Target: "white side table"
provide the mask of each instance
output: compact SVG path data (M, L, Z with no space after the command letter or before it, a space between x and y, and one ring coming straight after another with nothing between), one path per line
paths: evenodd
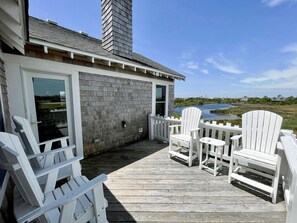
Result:
M225 141L220 140L212 138L206 137L199 139L200 143L200 148L199 165L199 169L205 168L210 170L213 171L214 176L218 175L217 174L218 169L222 168L222 164L223 146L225 145ZM206 157L202 162L202 148L204 142L204 144L213 145L214 147L215 152L214 169L211 168L207 166L208 161L209 157L209 150L210 149L206 148ZM220 154L220 164L218 168L217 166L218 150Z

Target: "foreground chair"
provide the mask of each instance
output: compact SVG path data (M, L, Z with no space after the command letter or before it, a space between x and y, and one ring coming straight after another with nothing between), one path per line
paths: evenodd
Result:
M73 165L71 160L66 161L40 171L34 172L24 152L18 137L7 133L0 133L0 168L7 170L12 177L16 187L14 191L14 213L18 222L29 222L35 220L39 222L87 222L107 222L106 217L106 211L107 203L104 197L102 184L107 178L104 173L90 181L84 176L80 176L76 177L59 187L53 190L48 190L44 192L38 183L39 176L46 176L48 181L55 182L55 177L58 171L66 165Z
M282 123L282 117L272 112L260 110L246 112L242 117L242 135L232 137L232 149L229 172L228 182L231 183L232 179L234 179L262 190L268 192L272 198L272 202L275 203L276 201L278 186L280 169L281 157L275 153L276 151L276 147L279 136ZM256 181L239 174L238 171L243 168L248 168L250 172L253 172L259 175L272 179L272 185L270 186ZM241 137L241 142L241 146L238 142ZM235 161L235 168L232 167Z
M48 140L41 143L37 143L36 139L33 132L30 124L28 120L24 118L16 116L13 116L12 119L16 127L15 130L20 136L25 146L25 150L26 154L30 157L30 162L34 169L40 169L49 167L53 165L73 158L78 152L75 145L68 146L68 141L69 137L63 137L56 139ZM79 161L74 163L70 166L67 166L59 171L58 179L74 177L81 175L81 166ZM57 149L52 149L52 145L56 142L60 142L61 148ZM44 152L41 153L40 146L44 146ZM82 155L79 159L83 159ZM38 180L42 183L42 179Z
M190 168L194 159L198 158L198 132L199 128L198 128L201 116L201 110L194 107L190 107L183 110L181 120L181 125L176 125L170 126L169 155L170 157L174 156L179 158L187 162ZM188 151L188 155L183 154L183 149L185 149ZM194 143L197 149L194 151Z

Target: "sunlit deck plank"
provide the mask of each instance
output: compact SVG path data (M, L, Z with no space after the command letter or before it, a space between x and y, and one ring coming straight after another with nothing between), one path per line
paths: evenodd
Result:
M109 222L285 222L286 212L284 202L279 200L277 204L272 204L267 198L259 193L250 193L246 188L239 186L234 186L227 183L227 168L225 168L222 175L215 177L211 174L205 171L198 169L197 164L190 168L183 164L167 158L167 145L153 141L144 141L94 157L86 159L82 162L84 174L91 178L103 172L108 173L108 179L105 184L105 195L109 203L107 215Z

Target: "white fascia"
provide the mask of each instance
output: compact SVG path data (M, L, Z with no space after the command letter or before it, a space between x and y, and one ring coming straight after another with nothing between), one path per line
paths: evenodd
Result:
M149 73L155 76L163 76L167 78L181 80L185 80L185 77L183 77L176 75L164 72L147 66L143 66L138 64L131 63L124 61L119 60L112 58L107 57L83 51L69 47L59 45L59 44L52 43L34 38L30 37L30 43L57 50L69 52L72 55L78 55L85 56L96 59L106 61L107 64L115 63L121 65L124 70L126 67L130 67L134 69L134 70L139 69L140 71L144 71L145 73Z

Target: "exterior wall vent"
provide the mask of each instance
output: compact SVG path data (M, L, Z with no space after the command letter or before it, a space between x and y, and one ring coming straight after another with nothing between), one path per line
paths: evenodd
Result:
M50 19L45 20L50 24L54 25L58 25L58 23Z
M80 34L85 36L89 36L88 33L81 31L79 31Z

